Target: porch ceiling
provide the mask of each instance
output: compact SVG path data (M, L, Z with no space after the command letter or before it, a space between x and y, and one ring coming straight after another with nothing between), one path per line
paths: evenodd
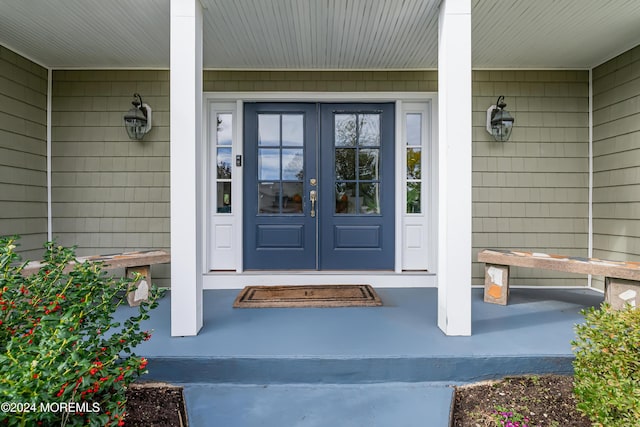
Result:
M416 69L437 68L438 0L200 0L204 7L204 68L255 69ZM0 44L50 68L169 68L169 0L0 0ZM640 43L640 2L636 0L472 0L473 67L481 68L590 68Z

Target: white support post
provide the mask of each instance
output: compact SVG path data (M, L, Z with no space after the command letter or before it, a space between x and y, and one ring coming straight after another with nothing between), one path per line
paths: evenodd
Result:
M471 235L472 213L472 158L471 143L472 139L471 54L471 0L442 0L440 7L438 50L438 90L439 94L438 125L438 267L438 326L448 335L466 336L471 335L471 260L472 246Z
M199 0L171 0L170 13L170 156L171 242L171 336L197 335L203 324L202 251L203 222L202 217L202 72L202 8Z

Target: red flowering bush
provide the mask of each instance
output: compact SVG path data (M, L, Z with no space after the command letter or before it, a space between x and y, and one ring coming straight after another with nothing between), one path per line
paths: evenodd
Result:
M99 263L76 263L71 270L68 263L75 260L75 250L47 243L43 266L38 273L26 277L21 274L24 264L16 265L15 238L0 238L0 406L0 426L68 425L111 426L124 425L126 387L136 378L146 372L146 359L136 356L131 350L139 343L150 338L150 332L140 330L140 322L149 317L148 311L156 306L161 293L153 286L148 303L141 304L138 313L121 324L114 321L113 313L126 299L126 291L132 279L107 277Z

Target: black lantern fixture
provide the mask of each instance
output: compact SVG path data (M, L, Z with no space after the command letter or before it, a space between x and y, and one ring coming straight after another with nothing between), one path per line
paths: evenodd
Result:
M504 101L504 96L499 96L496 102L496 105L491 106L487 111L487 131L493 136L496 141L507 142L511 134L514 121L514 119L507 110L503 109L508 105Z
M137 93L134 93L134 99L132 102L133 107L124 115L124 121L126 129L130 139L141 140L145 134L149 132L151 128L151 118L152 110L148 104L143 103L141 96Z

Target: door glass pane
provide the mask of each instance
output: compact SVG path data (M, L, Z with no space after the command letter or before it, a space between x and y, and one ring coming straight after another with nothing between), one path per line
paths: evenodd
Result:
M258 213L280 213L280 183L267 182L258 184Z
M303 115L299 114L286 114L282 116L282 146L303 146Z
M217 191L216 195L217 201L216 205L217 207L217 213L231 213L231 182L217 182Z
M344 146L355 147L356 145L357 135L356 114L335 114L335 146Z
M258 114L258 146L280 146L280 115L274 114Z
M407 182L407 213L421 213L421 182Z
M303 182L297 182L293 183L291 182L287 182L282 184L283 191L282 202L282 213L286 214L289 213L298 214L303 212L303 196L302 198L303 190Z
M303 180L303 149L282 149L282 180Z
M232 151L231 147L225 147L223 148L218 148L216 161L217 165L217 179L231 179L232 170L231 163Z
M377 180L379 176L379 149L359 149L359 180Z
M421 146L422 144L421 132L422 120L422 114L418 113L408 113L406 116L406 123L407 145L414 146Z
M407 170L406 179L421 179L421 148L407 148Z
M232 114L226 113L228 114L217 114L217 128L216 141L217 145L232 145Z
M258 149L258 180L280 180L280 149Z
M339 214L352 214L356 213L356 187L355 183L336 183L335 193L336 205L335 212Z
M380 146L380 118L379 114L362 114L358 116L360 120L359 133L359 145L364 146Z
M348 149L335 149L335 162L336 180L356 180L356 173L355 175L356 168L356 149L346 148Z
M380 214L380 204L379 183L361 183L359 187L359 212L362 214Z

